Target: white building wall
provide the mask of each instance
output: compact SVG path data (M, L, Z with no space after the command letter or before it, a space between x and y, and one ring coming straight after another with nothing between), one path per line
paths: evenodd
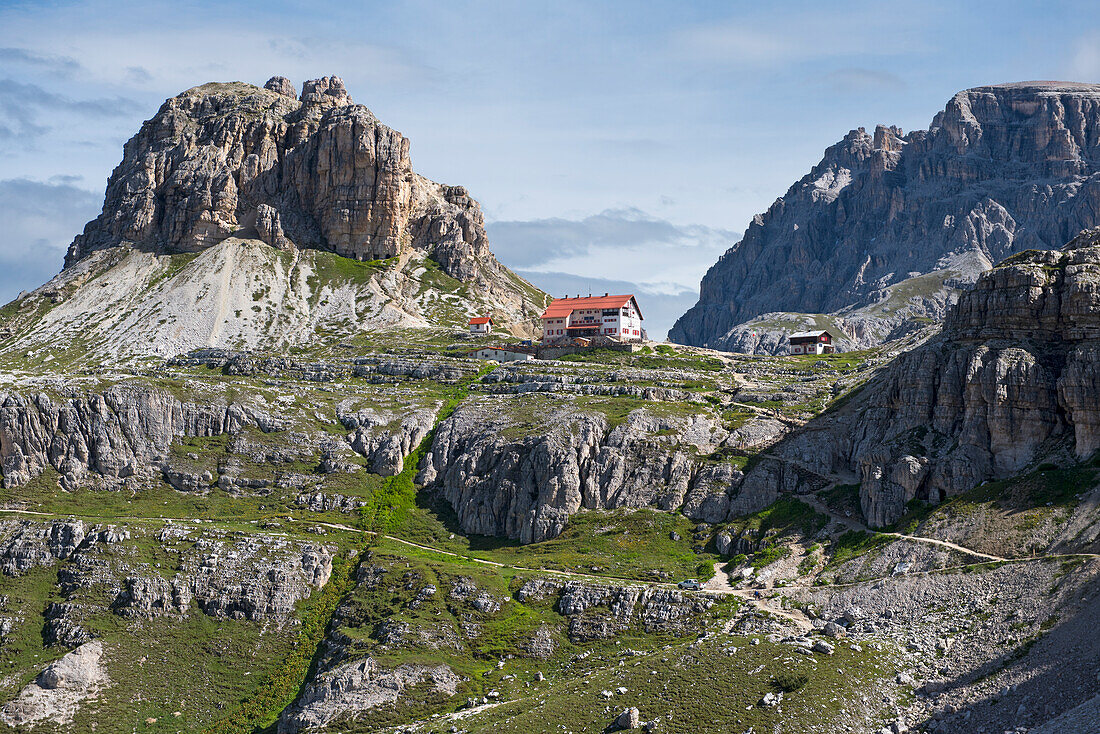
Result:
M542 337L544 340L561 338L568 335L567 327L572 325L591 324L598 327L600 334L623 340L640 340L643 327L640 315L631 302L625 307L617 310L614 316L603 316L604 309L575 309L568 318L554 319L547 319L543 321Z
M489 359L502 362L515 361L524 361L534 359L533 355L522 352L515 352L507 350L492 348L484 348L475 352L474 356L481 359Z

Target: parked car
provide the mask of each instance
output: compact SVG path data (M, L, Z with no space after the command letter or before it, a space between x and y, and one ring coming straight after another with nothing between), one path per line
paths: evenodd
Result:
M686 590L699 590L702 588L700 583L695 579L687 579L678 583L678 588Z

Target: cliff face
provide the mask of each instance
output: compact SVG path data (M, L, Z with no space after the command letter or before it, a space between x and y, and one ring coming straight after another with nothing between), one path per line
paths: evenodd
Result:
M940 337L900 357L842 410L808 425L806 430L777 446L776 455L747 477L741 491L758 494L763 503L778 489L765 473L779 463L858 476L863 511L870 523L882 526L900 517L907 501L916 498L936 502L970 489L987 480L1013 476L1044 455L1066 451L1083 460L1100 449L1100 404L1097 400L1100 349L1100 229L1075 237L1062 251L1029 251L1014 256L980 278L949 314ZM788 490L805 491L811 486L795 480Z
M729 492L740 481L741 473L728 464L709 464L696 460L695 455L712 453L728 434L709 416L662 417L644 409L632 412L616 427L600 412L579 410L569 403L540 413L537 430L517 416L519 405L490 396L466 401L452 416L440 424L418 480L433 485L456 511L463 532L506 537L528 543L557 537L572 515L584 508L599 509L654 507L664 510L680 509L690 518L713 523L724 519L729 509Z
M499 268L488 247L480 208L463 187L438 185L412 172L408 138L381 123L365 106L354 104L338 76L305 82L299 99L286 79L275 76L263 89L239 83L201 85L168 100L125 146L124 157L108 181L103 211L74 241L65 259L68 267L95 250L130 242L161 254L195 252L247 231L280 250L296 246L328 250L343 256L363 260L394 258L412 248L433 255L447 274L466 282Z
M1100 85L1036 82L973 88L956 94L927 129L903 134L899 128L878 126L872 135L858 128L827 150L822 161L749 225L742 240L725 253L702 279L699 302L676 322L669 338L687 344L733 349L750 347L737 325L771 312L854 314L855 329L879 340L905 330L916 319L941 319L957 295L954 286L971 282L994 263L1024 249L1054 249L1083 229L1100 224ZM871 327L867 318L884 320L885 326Z
M462 187L439 185L416 174L411 167L408 138L380 123L365 106L354 104L337 76L306 82L299 100L287 80L277 77L261 88L241 83L207 83L169 99L125 146L123 159L108 181L103 210L70 245L62 272L47 284L15 300L0 316L0 349L39 359L71 346L80 358L169 357L200 347L266 349L316 345L318 337L404 327L465 327L469 317L491 313L500 328L517 335L531 335L547 296L500 264L489 249L479 204Z

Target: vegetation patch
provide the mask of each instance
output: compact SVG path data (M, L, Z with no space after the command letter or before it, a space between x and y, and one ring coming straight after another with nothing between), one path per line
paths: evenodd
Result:
M310 673L317 650L322 641L329 622L341 599L354 587L356 561L344 554L333 559L331 576L323 588L299 604L298 615L300 626L294 647L279 667L265 678L254 693L240 703L236 711L205 730L206 734L233 734L265 728L274 724L282 711L295 700Z
M893 542L894 538L884 534L854 530L850 530L839 537L830 547L830 558L827 567L834 567Z

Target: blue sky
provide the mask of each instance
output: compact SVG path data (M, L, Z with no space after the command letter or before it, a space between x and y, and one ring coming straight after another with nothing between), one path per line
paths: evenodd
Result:
M0 302L51 277L60 267L64 248L99 208L106 178L121 156L121 146L167 97L208 80L262 82L276 73L300 82L326 74L342 75L353 97L411 139L414 168L437 181L465 185L484 205L491 242L501 259L553 293L635 289L643 300L652 335L660 336L695 299L699 279L755 214L764 210L851 128L882 123L922 129L955 91L980 84L1033 79L1100 81L1100 6L1084 2L763 3L721 2L430 2L329 4L317 2L0 2Z

